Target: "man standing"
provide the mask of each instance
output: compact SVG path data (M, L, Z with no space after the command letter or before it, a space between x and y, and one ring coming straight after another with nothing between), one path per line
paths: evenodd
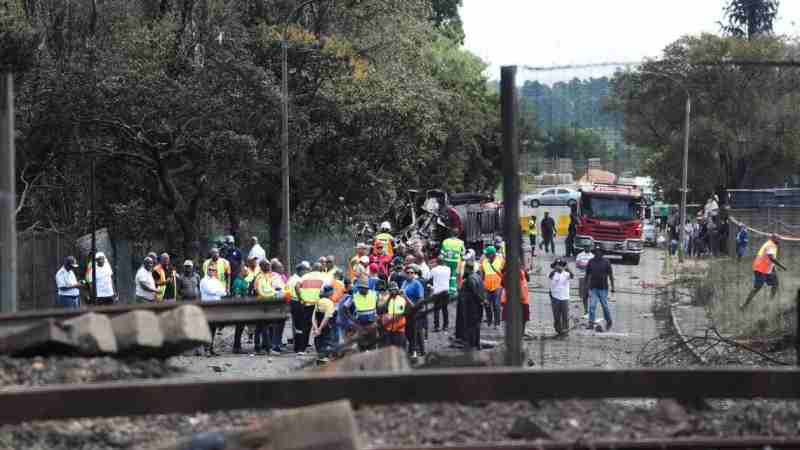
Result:
M544 212L544 217L540 224L541 229L542 241L541 245L544 246L545 253L555 253L554 237L555 235L555 224L554 220L550 217L548 212Z
M568 228L568 234L565 243L566 250L565 251L565 256L568 258L576 255L577 253L574 246L575 240L577 233L577 218L574 214L570 214L570 220Z
M551 266L552 270L549 275L550 281L550 295L555 331L559 338L569 333L569 309L570 281L573 277L572 273L567 267L567 262L559 257Z
M582 250L576 257L576 266L579 276L579 294L583 305L584 313L588 320L588 286L586 276L586 269L590 260L594 257L590 250L590 244L584 245Z
M78 268L77 259L73 256L67 256L62 267L57 272L55 277L58 293L58 306L64 307L70 309L76 309L80 308L80 289L81 285L78 281L74 271Z
M335 260L335 256L331 254L327 256L326 260L327 264L327 273L332 277L330 278L335 278L337 274L343 274L342 270L336 265Z
M358 267L361 267L361 262L362 258L367 257L367 265L368 263L368 246L364 243L358 243L356 247L356 254L349 260L348 269L348 276L351 281L355 281L359 276L361 272Z
M381 246L385 252L384 254L389 257L390 261L394 256L394 237L390 234L391 230L391 224L388 222L383 222L380 226L380 233L375 236L374 241L375 247L377 248L379 241L382 245Z
M377 305L378 295L374 290L370 290L368 286L361 281L358 281L355 286L356 292L353 294L352 301L354 308L354 321L359 328L363 329L364 333L358 344L361 351L370 350L375 348L377 343L377 331L375 325L377 318Z
M156 295L158 291L156 287L152 271L154 264L154 260L148 256L143 260L143 264L138 270L135 276L135 302L142 304L151 303L155 302Z
M194 263L190 260L186 259L183 264L183 273L177 276L178 294L179 298L183 301L195 301L199 300L199 288L200 278L194 271Z
M408 305L407 301L396 282L390 282L389 287L389 296L386 306L386 311L381 318L381 322L384 331L383 336L383 346L396 346L405 349L407 340L405 335L406 325L406 313Z
M231 273L231 267L229 262L224 258L220 257L220 251L217 247L213 247L210 251L210 255L211 257L204 262L202 267L204 275L207 275L211 266L216 267L215 275L228 292L230 291Z
M440 264L437 258L433 258L430 263L434 266L431 270L432 294L432 298L434 305L434 332L445 331L449 328L449 315L448 306L450 298L449 285L451 273L451 269L446 265ZM440 327L440 312L442 317L441 328Z
M303 261L296 266L295 272L288 280L284 290L284 294L287 301L289 301L291 318L292 320L294 348L295 352L302 351L298 349L302 333L302 329L301 325L303 321L304 310L304 306L299 297L297 288L303 276L310 271L311 267L307 261Z
M176 274L171 262L170 256L166 253L162 253L159 258L159 264L155 266L153 272L157 289L158 291L156 298L156 302L167 301L175 302L175 278Z
M228 234L225 238L221 251L221 256L227 260L230 266L229 278L236 274L240 273L240 268L243 262L243 256L241 250L236 245L234 236ZM230 279L226 287L229 293L230 291Z
M412 264L406 267L406 280L401 287L410 307L410 312L406 326L406 336L409 346L409 352L412 358L425 355L425 351L423 330L426 328L426 316L420 312L421 303L424 298L424 287L418 278L421 272L419 268L416 264Z
M98 252L95 256L97 275L96 287L97 305L113 305L115 298L115 294L113 282L113 271L109 263L107 263L107 258L103 252ZM86 281L91 286L93 275L90 263L87 273Z
M486 316L486 323L488 327L493 324L495 328L498 328L501 320L500 299L502 280L502 275L504 268L504 260L502 256L498 256L495 246L489 246L484 249L484 255L481 259L480 270L483 276L484 287L487 293Z
M615 285L612 266L609 260L604 257L601 249L595 247L594 252L594 256L587 265L586 271L586 275L590 298L588 329L593 329L595 321L595 310L598 302L600 303L603 310L604 317L607 324L606 330L612 328L612 318L608 302L608 295L609 281L610 279L611 293L615 292Z
M263 247L259 244L259 240L256 236L252 236L250 242L251 240L251 248L248 255L248 261L253 258L256 258L257 265L262 260L266 260L266 253Z
M740 261L746 252L747 247L749 240L748 234L746 226L742 224L740 226L736 236L736 248L737 260Z
M311 321L315 306L319 299L323 288L328 283L329 277L323 271L321 264L315 263L312 268L312 271L303 275L295 288L295 292L303 307L301 317L299 317L299 323L295 324L296 331L299 335L295 337L294 348L298 356L303 356L310 339Z
M749 304L765 284L769 285L771 288L770 298L774 298L777 294L779 284L775 266L780 268L785 271L786 267L777 260L779 248L780 239L778 235L773 233L766 242L762 245L757 253L752 265L754 273L754 285L745 302L741 305L740 309L744 310Z
M465 349L470 350L480 350L480 326L482 310L486 302L486 293L481 279L479 275L474 269L474 261L467 261L464 266L464 280L460 289L460 301L463 305L465 326L464 327L464 333Z
M449 297L456 297L458 294L458 277L461 272L461 266L464 260L464 256L466 252L464 242L458 238L458 230L454 228L450 232L450 237L442 242L440 254L440 261L450 269L449 292ZM456 317L455 336L456 340L464 341L465 316L461 298L460 296L456 308Z
M216 274L217 268L215 265L211 265L208 269L206 276L201 280L200 285L201 301L205 302L220 301L222 298L228 291L223 285ZM214 349L214 340L217 329L214 325L209 325L211 337L211 343L206 346L205 349L206 356L214 356L218 355Z

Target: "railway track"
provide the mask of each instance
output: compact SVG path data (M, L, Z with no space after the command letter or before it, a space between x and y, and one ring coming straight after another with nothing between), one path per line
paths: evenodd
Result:
M344 399L358 405L379 405L383 404L487 401L510 401L554 399L661 398L696 399L705 398L751 399L755 398L800 399L800 371L788 369L665 369L611 370L584 369L566 370L536 370L507 368L458 370L454 369L428 370L404 373L374 372L339 374L305 374L276 378L256 378L204 381L166 380L35 387L12 387L0 391L0 424L11 424L35 420L183 413L259 408L290 408Z
M376 447L371 450L640 450L656 449L663 450L686 450L761 449L765 448L778 449L800 449L800 438L753 437L723 438L704 437L686 438L623 440L589 440L573 442L547 441L537 441L526 443L502 444L485 444L446 446L416 446Z
M217 302L187 302L104 306L75 309L52 309L0 314L0 336L12 334L23 330L49 319L58 321L73 318L91 312L103 314L113 317L135 310L148 310L158 313L167 311L188 304L193 304L203 309L209 324L214 325L228 325L238 323L262 323L284 319L289 315L289 306L283 302L276 303L260 301L249 299L242 300L228 300Z

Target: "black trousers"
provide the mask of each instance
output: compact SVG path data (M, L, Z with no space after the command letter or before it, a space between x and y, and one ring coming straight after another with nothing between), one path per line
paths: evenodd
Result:
M569 301L558 300L551 296L550 295L554 321L554 328L557 334L561 334L569 331L569 322L568 317L569 305Z
M295 352L304 352L309 344L310 340L310 332L312 324L312 317L314 309L314 305L301 305L302 311L299 318L300 322L295 325L295 332L296 334L294 342L294 348Z
M434 329L440 329L440 312L442 317L442 329L447 329L449 325L449 310L448 312L449 295L449 291L444 291L432 296L434 307Z
M395 332L385 331L383 335L383 347L395 346L400 348L405 349L407 344L407 339L404 331L400 332Z
M465 339L466 349L480 350L480 337L481 317L480 313L468 318L470 319L468 323L465 327Z
M423 335L424 322L418 317L411 316L407 318L406 327L406 338L408 341L408 349L409 353L417 352L423 354L425 353L425 349Z
M463 300L459 297L457 301L456 315L455 334L456 339L465 340L465 335L464 331L466 327L466 318L464 304Z
M542 242L541 244L544 248L545 253L554 253L555 251L554 238L553 236L543 235Z

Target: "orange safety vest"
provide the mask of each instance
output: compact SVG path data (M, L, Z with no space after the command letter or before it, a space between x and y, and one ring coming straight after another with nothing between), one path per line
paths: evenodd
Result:
M763 244L759 250L753 262L753 271L767 274L772 272L774 263L770 259L768 254L770 250L774 250L775 257L777 257L778 249L777 245L771 240L769 240Z
M339 280L334 278L332 282L332 286L334 291L331 295L330 299L334 304L338 304L339 301L344 297L345 293L345 287L343 282Z
M482 258L481 264L484 277L484 286L487 291L493 292L500 288L502 284L502 272L504 265L504 259L500 256L495 256L494 262L490 262L486 257Z
M525 305L529 305L529 293L528 289L527 282L524 271L520 269L520 290L521 304ZM501 304L504 305L507 303L507 290L504 289L501 296Z
M388 317L384 317L384 328L390 332L404 332L406 327L406 319L405 314L407 303L405 298L399 295L389 299L387 306L387 315L392 315L394 319L389 319Z

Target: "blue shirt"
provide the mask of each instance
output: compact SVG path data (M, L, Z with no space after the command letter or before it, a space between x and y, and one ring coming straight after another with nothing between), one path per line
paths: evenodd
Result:
M378 284L381 280L380 278L376 277L372 277L368 279L368 286L369 290L377 291Z
M422 285L418 279L414 279L412 280L408 280L404 282L402 288L406 296L411 303L415 305L424 298L424 289Z
M337 312L336 317L336 322L337 326L345 328L353 325L353 323L348 316L352 313L350 311L353 304L353 300L352 295L348 295L347 295L339 301L336 307Z

